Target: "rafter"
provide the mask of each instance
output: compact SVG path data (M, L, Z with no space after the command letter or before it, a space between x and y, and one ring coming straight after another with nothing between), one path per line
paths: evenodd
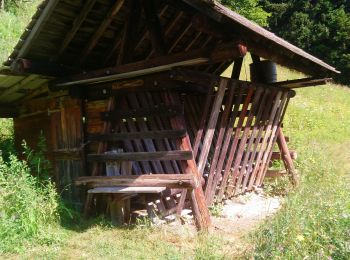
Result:
M116 0L114 4L111 9L106 16L91 38L89 42L85 48L79 60L79 64L80 64L85 61L85 60L94 48L112 21L113 19L120 10L124 4L124 0Z
M72 25L72 26L71 30L67 33L58 52L57 56L58 56L63 53L70 43L74 37L84 21L96 2L96 0L87 0L78 16L75 19Z
M149 60L145 60L120 66L106 68L77 75L64 79L62 79L52 85L52 90L58 90L65 87L80 84L85 84L110 81L118 79L130 78L142 75L155 73L172 69L173 68L181 66L191 66L209 63L216 63L231 60L238 57L243 57L246 53L246 48L240 44L234 43L220 44L214 48L207 48L169 55L157 57Z
M166 53L166 49L163 31L162 28L156 9L155 5L154 0L143 0L142 3L145 14L146 20L147 25L150 36L151 36L152 46L155 52L159 55L163 55Z
M140 17L141 13L140 1L138 0L132 0L132 1L129 7L129 13L128 18L124 25L123 35L121 40L120 49L116 65L119 65L127 63L131 61L132 55L136 45L136 39L139 26Z

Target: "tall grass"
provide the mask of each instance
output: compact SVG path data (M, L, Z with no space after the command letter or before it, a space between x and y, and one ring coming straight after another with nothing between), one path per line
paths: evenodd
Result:
M6 163L0 157L0 253L9 252L17 252L22 250L30 244L50 244L57 241L60 237L60 232L58 228L59 218L58 210L59 208L59 199L55 188L47 176L38 175L46 171L41 167L45 164L45 159L39 159L41 155L34 152L25 147L28 154L27 158L32 162L29 166L26 161L22 161L12 154Z
M37 0L22 1L17 8L11 8L7 10L0 10L0 63L0 68L4 61L8 58L13 49L31 18L36 9L37 5L43 1Z
M285 205L276 217L263 225L258 231L253 234L252 239L255 244L254 257L260 259L350 259L350 200L349 183L350 167L349 163L350 153L349 149L350 143L350 89L333 85L323 87L298 90L296 98L292 101L284 123L286 132L291 138L290 146L298 151L297 167L302 177L301 186L294 192L288 195Z

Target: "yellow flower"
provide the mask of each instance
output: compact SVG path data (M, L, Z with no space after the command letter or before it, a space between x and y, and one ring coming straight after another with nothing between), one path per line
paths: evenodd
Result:
M298 235L297 238L298 241L304 241L304 237L302 235Z

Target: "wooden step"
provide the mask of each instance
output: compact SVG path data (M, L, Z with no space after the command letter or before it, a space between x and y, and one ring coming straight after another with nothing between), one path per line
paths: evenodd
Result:
M110 154L87 154L87 161L97 162L101 162L124 161L143 161L166 160L190 160L193 158L192 151L172 150L174 151L169 151L147 152L130 152Z
M152 107L146 108L135 109L125 110L120 110L109 112L105 112L101 113L101 116L102 120L108 121L113 120L118 120L130 118L139 118L153 116L151 117L158 116L174 116L183 114L183 110L182 106L173 106L173 107L162 105L157 105Z
M164 187L129 187L118 186L114 187L98 187L88 190L88 193L99 194L101 193L106 194L113 194L120 193L125 194L144 193L153 193L157 194L162 192L166 190L166 188Z
M164 130L160 131L156 131L134 132L125 133L103 134L93 134L88 136L88 140L91 141L105 142L110 141L119 141L127 139L129 140L132 139L164 139L166 138L171 139L175 139L184 137L187 133L186 130Z
M74 185L81 186L88 186L89 188L106 187L156 187L179 188L192 188L196 187L201 184L197 184L192 174L154 174L150 175L139 175L141 176L134 175L112 176L86 176L77 178Z

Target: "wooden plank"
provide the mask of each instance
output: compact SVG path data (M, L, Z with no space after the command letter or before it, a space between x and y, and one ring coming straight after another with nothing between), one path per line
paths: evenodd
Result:
M275 151L272 152L271 161L276 160L282 160L283 154L282 156L281 152ZM289 150L289 156L290 156L292 160L296 160L297 156L297 152L294 150Z
M217 120L219 115L222 104L222 103L226 88L228 84L228 80L226 79L222 79L219 84L218 90L212 107L212 111L208 122L207 128L203 142L202 150L200 156L198 160L198 170L201 175L203 174L206 165L210 147L213 139L214 133L216 129Z
M239 139L239 138L249 105L254 92L254 89L250 88L248 92L248 94L244 101L241 113L239 117L238 123L234 133L233 140L231 146L229 155L226 164L221 183L219 189L218 197L218 201L220 201L221 200L226 188L231 169L231 166L233 162L235 153L237 152L237 147ZM243 88L242 86L239 87Z
M89 213L93 200L93 194L88 194L86 198L85 204L84 207L84 217L88 217ZM96 162L92 164L92 167L91 176L98 176L102 174L103 168L103 164ZM110 133L111 129L112 126L110 122L106 121L102 123L101 131L100 129L98 129L102 134L106 134ZM105 109L108 111L111 111L115 109L115 97L110 97L107 101L107 105ZM105 142L99 142L97 148L97 153L103 153L106 151L107 147L107 143ZM87 116L87 124L89 124L89 120L93 120L89 115L88 113ZM88 103L87 106L89 105Z
M165 71L176 67L189 66L211 62L215 63L224 60L237 58L243 56L236 44L234 43L223 44L218 45L214 48L206 48L168 55L156 57L151 59L128 64L124 65L106 68L75 75L65 78L58 79L57 81L52 83L51 88L53 90L58 90L62 87L70 86L80 84L85 84L110 81L118 79L129 78Z
M0 108L0 118L15 118L19 116L19 109L17 107L11 106L5 106L1 105Z
M216 143L213 157L212 158L208 177L205 190L205 194L207 202L210 206L210 198L209 198L216 169L216 167L218 163L220 153L222 145L223 145L224 137L229 119L229 117L232 111L233 102L233 98L235 90L235 86L231 84L229 84L229 92L227 97L223 114L221 118L219 132Z
M106 16L97 29L84 49L78 61L80 65L86 58L94 48L100 39L103 34L106 30L112 21L113 19L118 13L122 7L124 3L124 0L118 0L114 2L114 4L111 9L106 15Z
M164 160L188 160L192 159L192 151L187 151L178 150L174 151L169 151L147 152L130 152L111 154L87 154L87 160L90 161L98 162L119 161L141 161Z
M210 214L208 208L206 204L204 193L201 185L197 185L191 192L191 203L195 221L196 225L199 230L207 230L211 227L211 223ZM196 183L201 183L202 176L199 173L194 159L192 158L187 160L187 164L184 169L186 174L183 175L192 175ZM178 116L170 120L172 128L175 129L186 129L185 123L183 117ZM188 136L185 136L179 143L181 149L186 151L192 151L190 140ZM179 103L179 100L176 100L174 96L170 94L165 95L167 105ZM182 199L183 203L179 203L178 210L182 209L186 193L182 192Z
M285 140L283 132L280 126L277 131L277 143L282 155L282 160L287 171L291 178L293 186L297 186L299 183L299 177L294 165L293 160L291 156L291 151L289 151L286 140Z
M164 125L160 117L148 117L146 125L150 131L151 130L161 129L161 130L156 132L162 132L164 131L169 133L169 131L182 131L180 130L162 130L164 129ZM165 135L164 138L158 139L159 138L154 138L155 145L158 151L159 150L160 151L173 150L170 145L170 135ZM137 96L142 106L154 106L155 104L152 93L139 93ZM166 173L181 173L181 171L177 168L177 164L176 161L161 161ZM163 134L159 134L156 136L160 136ZM185 136L186 134L186 130L184 134ZM177 137L180 138L182 137Z
M102 112L101 114L102 120L119 120L127 118L135 118L153 116L159 116L163 115L168 116L172 116L180 114L183 114L183 110L182 107L176 106L172 107L161 105L155 105L157 106L147 108L143 108L128 110L117 110L109 112Z
M63 40L60 48L57 55L58 56L63 53L74 37L82 24L85 20L87 16L92 9L94 5L96 2L96 0L89 0L85 1L84 5L79 14L75 19L70 30L68 31Z
M138 31L141 14L140 0L133 0L128 2L129 6L129 13L126 21L124 25L123 33L120 44L120 49L116 63L118 65L124 64L130 62L132 58L136 44L136 39Z
M15 84L7 88L3 89L0 93L0 101L6 101L6 98L19 90L23 88L27 85L33 82L38 79L38 75L27 75L29 76L25 76L22 80Z
M36 21L34 26L33 27L30 31L18 53L17 56L19 58L25 57L37 38L43 28L44 28L45 24L50 17L60 0L49 0L51 1L47 1L47 3L40 15Z
M162 97L162 92L157 92L153 93L146 93L148 103L152 105L157 104L163 103L165 102L163 98ZM151 120L154 119L160 129L172 129L170 122L170 118L166 117L153 117L155 118L151 118ZM164 143L166 148L163 150L174 150L178 149L179 146L175 145L179 142L173 142L168 139L164 139ZM183 162L175 161L170 161L170 162L175 173L183 173L183 172L181 168L181 163ZM167 160L163 162L167 163Z
M282 96L285 96L282 91L279 91L276 96L273 108L271 113L270 116L268 124L266 127L265 131L265 135L261 146L263 149L261 148L259 152L256 165L253 174L257 176L256 177L254 181L255 185L258 185L260 181L263 171L265 160L267 159L269 146L271 142L273 142L274 135L273 131L276 123L279 119L282 107L280 105Z
M277 86L288 88L298 88L314 86L324 85L328 83L328 82L332 82L333 79L331 78L324 78L320 79L314 78L310 77L312 78L307 78L292 80L283 81L279 82L272 83L272 85Z
M227 190L227 195L231 196L233 190L233 186L235 186L235 190L238 191L242 181L244 172L248 159L249 152L251 148L253 137L247 142L249 132L251 129L254 116L259 113L261 109L264 105L262 101L266 96L261 94L266 90L259 88L255 91L255 95L251 107L251 111L249 114L240 142L235 158L234 165L232 172L232 177L230 181L230 185ZM241 166L241 169L238 168ZM254 130L254 125L253 128Z
M131 118L127 118L124 123L120 124L124 127L123 132L139 132L137 125L137 123ZM132 139L133 148L132 146L130 151L129 149L128 151L141 152L147 152L147 151L144 146L144 143L139 139L134 139L133 141ZM148 174L153 172L155 171L154 167L152 170L152 163L148 161L142 161L138 163L132 163L135 164L140 164L143 170L143 174ZM131 108L127 101L126 96L123 96L123 97L120 103L120 108L125 111L131 109ZM124 142L127 141L126 139Z
M137 141L139 142L133 142L127 139L124 139L123 141L123 145L126 151L131 152L137 151L135 152L143 151L142 148L142 146L139 140ZM148 162L141 162L140 165L137 163L132 163L132 168L135 174L137 175L141 175L142 173L142 167L144 172L145 173L149 173L152 171ZM120 124L120 129L121 133L128 133L127 127L129 124L128 120L125 124L123 123ZM131 126L133 125L130 125L129 128L130 129L133 131L135 129Z
M258 128L259 130L256 136L256 137L253 141L254 143L253 150L251 154L251 158L254 160L253 163L249 164L247 171L250 175L248 180L248 176L244 181L245 182L244 186L247 190L251 190L252 186L256 177L256 172L254 172L256 165L260 163L259 158L259 153L262 153L262 148L261 148L265 138L266 132L265 130L267 125L270 123L270 114L273 109L274 104L278 101L275 99L277 94L276 91L271 91L269 92L265 92L268 94L268 98L261 118L259 123L258 124Z
M219 157L219 161L217 165L216 172L214 179L213 184L209 191L210 192L208 196L208 204L212 204L213 201L215 196L217 187L220 179L222 176L222 170L224 166L225 161L228 157L229 160L233 155L234 151L230 150L229 154L226 153L229 151L229 146L231 142L231 140L234 136L232 134L235 122L237 117L238 111L242 101L244 89L236 82L231 82L231 84L236 86L239 90L238 96L236 100L235 101L233 110L230 116L230 120L227 126L224 143Z
M111 194L118 193L128 194L141 193L155 193L157 194L162 192L166 190L166 188L164 187L126 187L123 186L119 187L97 187L93 189L88 190L88 193L98 194L99 193Z
M271 130L276 118L278 115L278 110L280 102L280 100L282 96L282 91L278 91L276 94L276 92L271 95L275 96L273 98L273 102L270 102L270 104L273 104L271 111L268 111L268 119L265 123L263 127L264 127L264 136L262 136L262 141L260 145L259 143L260 148L256 156L257 156L256 159L254 167L252 171L251 178L249 181L249 186L248 184L247 190L251 190L253 186L254 183L257 183L257 179L259 178L260 169L265 152L267 148L267 144L269 139L271 136Z
M91 141L118 141L128 139L165 139L163 138L175 139L183 137L186 135L186 130L161 130L159 131L154 131L134 132L126 133L104 134L91 134L88 136L88 140Z
M152 139L147 138L143 138L142 141L147 152L156 152L157 150L154 144ZM137 99L135 93L130 93L127 98L128 102L133 108L140 109L139 101ZM148 130L148 126L146 124L143 118L135 120L140 131L145 132ZM155 172L165 172L162 165L159 161L151 161L151 165L152 165Z
M196 133L193 150L194 158L197 158L198 151L204 131L205 125L208 115L210 106L212 99L212 95L214 91L214 88L213 83L211 83L209 89L208 93L207 93L205 102L203 108L203 112L202 112L200 121L197 133Z
M135 175L127 176L105 176L85 177L81 177L75 180L75 185L80 186L85 186L93 188L102 187L161 187L186 189L190 189L201 185L194 178L192 174L153 174L151 175L147 175L133 176Z
M246 148L247 142L248 134L251 128L251 124L254 116L258 107L257 106L258 103L261 97L263 90L263 89L259 88L255 91L253 99L251 103L251 111L246 113L247 117L243 129L241 129L242 133L235 133L238 135L242 134L242 136L238 146L236 147L236 151L234 160L232 166L228 167L228 164L225 170L224 177L226 173L226 170L231 171L231 167L233 167L231 174L231 179L229 180L228 181L226 185L227 189L227 193L230 197L232 186L235 182L237 177L238 177L240 182L242 177L243 176L237 176L239 172L239 168L245 148ZM218 200L220 201L221 200L224 193L225 193L225 189L221 188L218 195ZM244 111L244 107L243 105L242 112Z
M262 186L263 179L265 174L271 157L273 145L275 144L277 137L277 131L286 110L286 104L289 102L288 93L284 92L281 99L279 103L279 107L274 120L273 123L271 131L271 135L265 151L259 173L256 180L256 185L260 186L261 184Z
M143 0L142 3L144 9L146 20L146 22L150 36L151 36L152 46L154 51L159 55L165 55L166 53L166 48L165 44L163 31L157 14L154 0L146 0L148 1Z
M271 90L266 89L263 97L261 101L260 105L251 134L251 137L249 138L247 151L245 155L245 158L242 164L241 173L243 176L242 186L240 192L245 192L248 181L251 176L252 167L255 162L255 156L258 144L262 141L260 137L262 132L264 119L272 106L272 99L270 98L271 94ZM245 165L249 159L248 165L246 168ZM237 194L239 191L236 191ZM269 102L270 99L270 104Z

